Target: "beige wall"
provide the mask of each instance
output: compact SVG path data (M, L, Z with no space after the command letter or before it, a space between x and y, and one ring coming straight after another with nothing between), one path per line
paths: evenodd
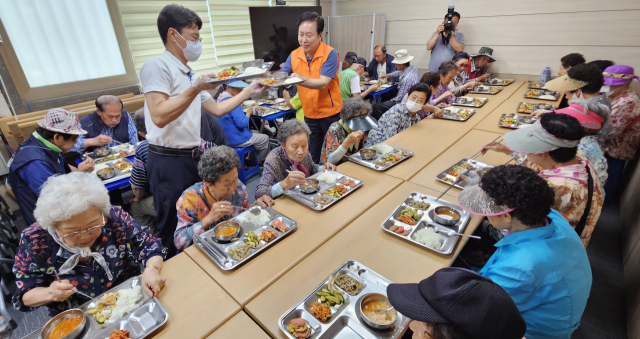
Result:
M491 65L492 72L522 79L538 77L545 66L550 66L553 74L557 73L560 57L572 52L582 53L587 60L610 59L617 63L630 65L640 72L640 0L603 1L599 0L540 0L534 1L512 0L459 0L455 1L441 0L337 0L337 15L386 13L386 44L390 52L406 47L415 57L413 64L422 69L427 69L430 56L426 43L443 19L449 2L455 2L456 10L463 16L457 29L465 35L467 52L477 52L482 45L494 48L494 56L501 60ZM331 0L321 0L324 15L331 13Z

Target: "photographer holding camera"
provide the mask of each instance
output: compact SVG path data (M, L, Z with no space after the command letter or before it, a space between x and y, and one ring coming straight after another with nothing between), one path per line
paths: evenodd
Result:
M430 39L427 44L427 49L431 51L431 57L429 63L428 71L437 71L442 62L450 61L456 53L462 52L464 49L464 34L455 31L460 19L460 14L454 11L454 5L450 3L447 15L446 14L443 23L438 26L437 30Z

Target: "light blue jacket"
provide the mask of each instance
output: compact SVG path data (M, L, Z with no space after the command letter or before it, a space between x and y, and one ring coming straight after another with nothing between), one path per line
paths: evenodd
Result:
M557 211L553 210L548 216L550 223L543 227L510 234L495 244L498 249L479 273L490 278L499 285L512 297L527 325L526 339L545 338L570 338L572 333L578 326L589 296L592 282L592 273L585 249L576 232Z

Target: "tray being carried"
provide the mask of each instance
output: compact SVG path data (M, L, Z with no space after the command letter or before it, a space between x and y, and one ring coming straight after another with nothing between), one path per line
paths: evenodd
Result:
M374 158L370 160L363 159L360 153L356 153L346 157L348 160L363 166L368 167L377 171L384 171L401 163L415 154L411 151L395 147L384 143L381 143L367 148L372 148L378 145L381 145L391 147L392 149L391 151L383 154L377 152ZM391 161L391 158L384 159L385 157L389 157L392 155L399 159L395 161Z
M291 77L284 79L277 79L272 76L257 78L252 81L260 81L264 85L272 88L296 85L306 81L306 79L299 77Z
M199 235L194 239L194 243L217 265L223 270L231 270L250 260L276 243L292 232L297 229L297 222L289 218L270 208L265 209L270 215L269 222L265 224L252 224L247 221L248 210L229 220L238 223L240 228L237 240L224 242L217 239L214 232L215 227ZM249 249L249 254L241 260L234 259L228 252L238 246L245 244L246 233L253 232L259 236L265 230L271 231L275 233L275 238L267 242L261 241L257 247ZM283 232L279 231L272 227L275 220L278 220L287 226Z
M463 159L456 163L437 175L436 178L439 181L449 185L453 184L457 179L457 175L465 172L470 166L474 167L477 174L481 176L489 169L494 167L494 166L474 160L471 160L467 158L463 158ZM462 181L457 184L454 187L461 189L463 189L468 185L466 181Z
M498 123L500 127L515 129L532 124L538 121L539 119L538 117L528 116L523 116L516 114L502 114Z
M457 97L456 100L451 103L452 105L470 107L479 108L483 106L488 102L488 98L463 97Z
M444 108L443 111L443 116L438 119L444 119L458 121L467 121L470 117L474 115L476 111L475 109L450 108Z
M280 112L280 110L272 107L256 106L255 108L254 106L254 111L253 115L264 117L275 114Z
M517 113L531 114L533 111L538 110L547 110L552 111L556 110L556 106L552 105L553 104L538 103L520 102L517 107Z
M525 98L535 99L542 100L556 101L560 98L560 94L559 92L542 89L542 90L537 89L535 90L528 90L524 95Z
M468 92L470 93L477 94L483 94L494 95L502 91L504 87L498 86L490 86L492 87L486 86L478 86Z
M361 180L330 170L323 170L309 177L308 179L317 179L324 173L329 173L336 177L337 181L332 184L324 182L319 180L318 190L314 193L306 194L302 192L300 186L297 185L284 191L284 195L295 201L315 210L321 211L326 209L342 200L359 188L364 184ZM340 186L347 190L337 198L325 193L330 189L335 190L336 186ZM354 183L350 186L348 180Z
M339 274L346 275L359 282L363 288L355 295L350 295L338 287L335 288L341 292L344 302L330 307L331 317L325 322L319 320L311 314L310 308L312 303L321 301L321 297L315 293L328 289L330 277L325 280L296 305L279 318L279 328L291 339L296 339L287 329L290 320L301 318L305 320L311 330L308 338L348 338L371 339L398 339L411 320L398 312L391 328L385 329L375 329L371 327L363 320L364 316L361 305L363 299L372 294L379 294L386 298L387 286L392 282L359 262L350 259L331 274L332 277Z
M129 331L129 335L131 339L140 339L144 338L163 325L168 319L168 314L157 298L151 298L142 290L142 299L136 303L137 308L111 324L102 324L98 323L93 315L85 313L90 309L98 306L99 300L104 294L125 289L129 289L141 285L141 277L135 276L79 307L84 312L87 319L87 324L82 336L78 337L85 339L101 339L108 338L111 333L115 330L124 330Z
M505 79L494 78L486 80L485 81L483 84L487 86L507 86L511 84L516 80L514 79Z
M455 204L440 200L436 201L436 197L434 197L416 192L412 192L407 197L382 224L382 229L385 231L423 247L441 254L451 254L460 236L456 235L449 236L444 234L439 233L440 239L440 248L431 247L416 240L416 232L426 228L432 228L439 231L448 231L453 230L458 233L463 233L471 214L463 210ZM459 213L461 217L455 226L447 226L437 223L433 218L434 208L445 206L455 210ZM395 219L402 215L401 211L406 208L411 208L417 211L420 218L413 226ZM428 207L418 208L412 207L408 204L414 202L419 202L426 203Z

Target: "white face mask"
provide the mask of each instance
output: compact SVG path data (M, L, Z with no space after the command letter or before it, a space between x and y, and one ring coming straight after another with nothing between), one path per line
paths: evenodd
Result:
M610 96L614 91L612 91L609 85L604 85L606 86L602 86L600 90L600 93L604 93L606 96Z
M580 95L576 95L575 91L572 95L572 100L575 100L584 99L583 93L580 89Z
M406 103L407 108L410 112L414 113L418 111L422 108L422 105L410 100L409 99Z
M187 46L183 49L177 42L175 43L182 49L185 59L188 61L194 62L194 61L198 60L202 52L202 46L200 42L199 42L188 40L181 36L181 34L176 31L181 38L186 41Z

